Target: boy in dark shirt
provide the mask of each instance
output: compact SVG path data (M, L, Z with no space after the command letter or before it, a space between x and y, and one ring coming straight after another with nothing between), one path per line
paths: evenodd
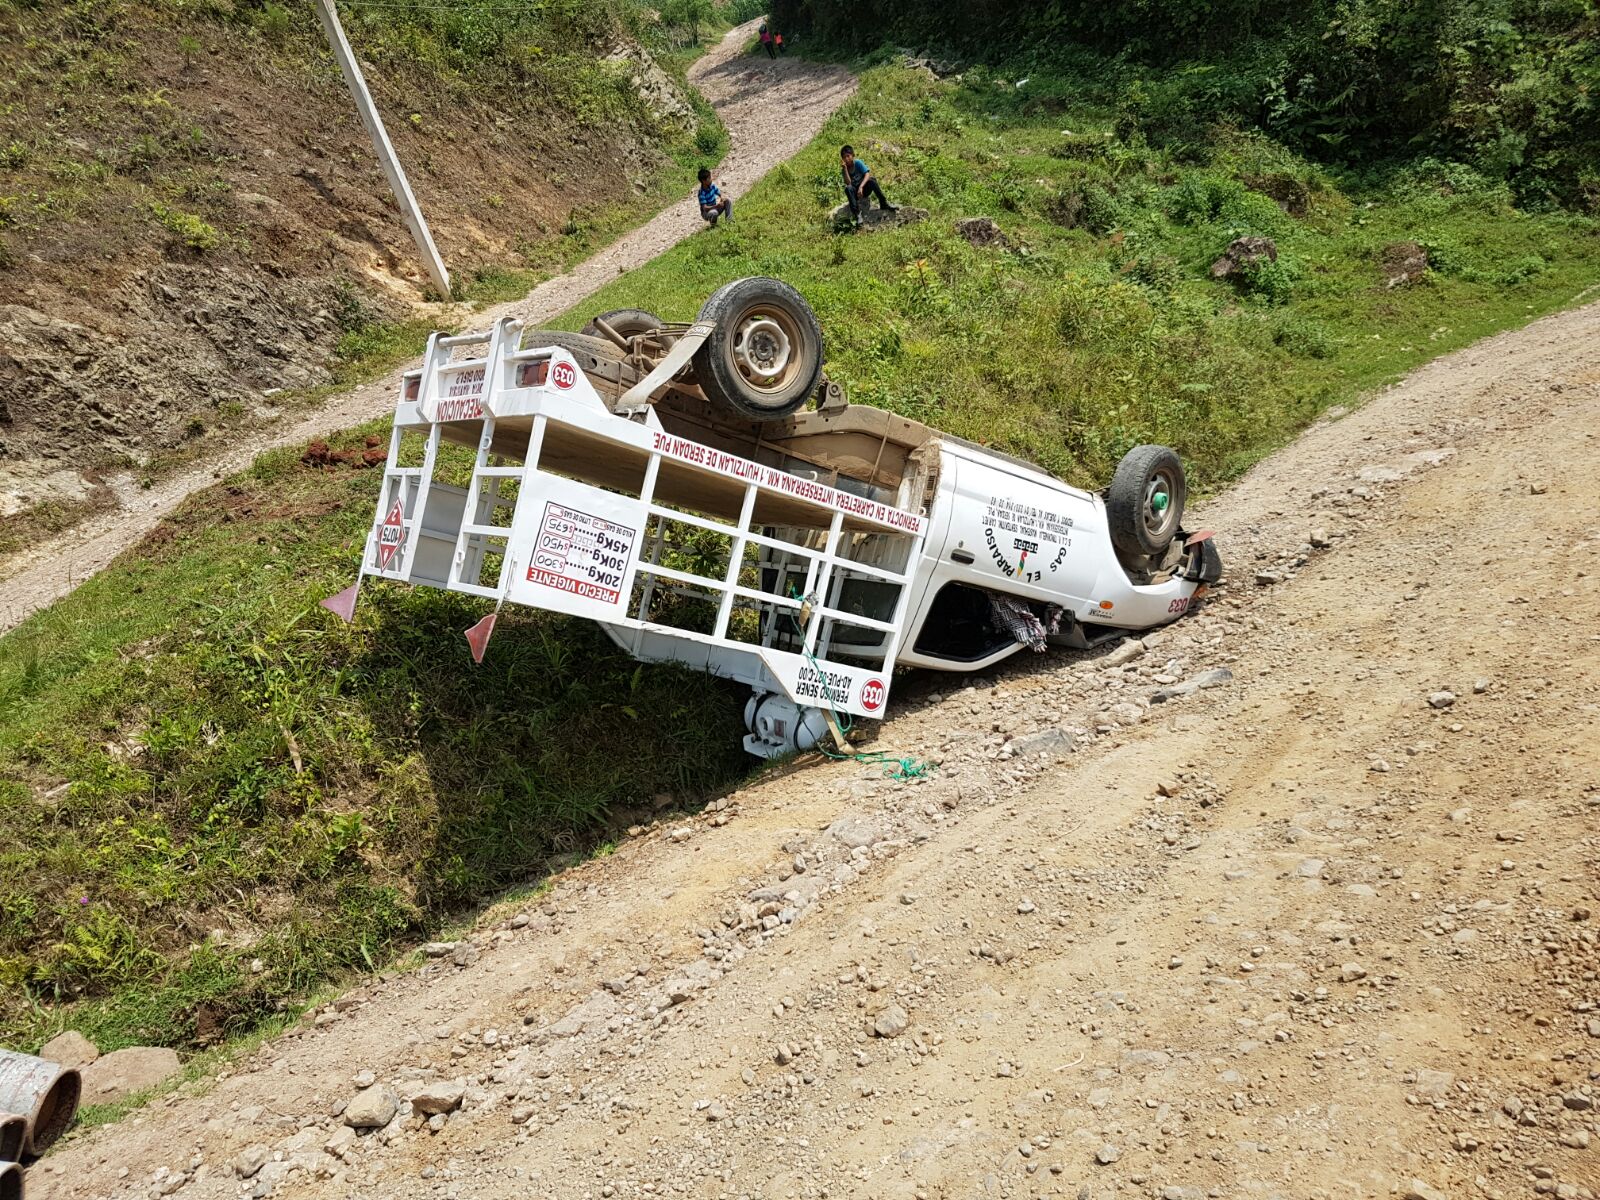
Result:
M870 197L875 195L882 211L893 212L898 208L889 203L880 185L865 162L856 158L852 146L846 145L841 148L842 172L846 194L855 226L859 227L862 223L862 213Z
M731 197L722 195L719 187L713 182L709 169L701 168L698 173L699 187L697 195L701 217L711 225L716 226L719 216L725 216L730 224L733 220Z

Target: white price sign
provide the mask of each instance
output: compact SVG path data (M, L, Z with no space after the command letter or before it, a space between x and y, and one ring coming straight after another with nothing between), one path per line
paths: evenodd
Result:
M508 598L517 603L588 617L613 620L625 615L631 592L639 535L644 523L643 506L637 501L559 477L529 474L525 486L538 489L523 499L513 540L517 569L508 588Z

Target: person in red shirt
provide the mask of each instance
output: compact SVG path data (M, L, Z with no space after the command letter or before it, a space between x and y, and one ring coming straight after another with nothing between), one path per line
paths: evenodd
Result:
M781 56L784 52L784 45L781 33L774 33L773 37L777 52Z
M775 58L776 54L773 42L773 36L764 22L760 27L759 34L761 43L770 58Z

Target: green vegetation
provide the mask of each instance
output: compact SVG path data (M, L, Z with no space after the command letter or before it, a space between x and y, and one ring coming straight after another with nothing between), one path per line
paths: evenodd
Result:
M1257 0L886 0L866 6L850 0L773 0L777 26L862 52L896 39L994 63L1007 60L1019 79L1035 68L1071 75L1074 93L1117 107L1122 124L1175 151L1203 147L1218 120L1260 129L1288 146L1324 161L1382 169L1424 155L1466 163L1489 180L1507 183L1521 204L1561 204L1600 213L1600 15L1592 0L1317 0L1296 4ZM1064 95L1026 96L1025 105L1042 114L1071 108Z
M507 610L483 668L472 665L460 632L482 615L483 605L430 591L368 585L356 624L348 629L314 603L348 582L374 506L379 473L360 466L382 431L376 424L335 444L354 453L320 467L281 452L195 502L122 562L5 638L0 663L0 872L0 1042L32 1046L69 1020L108 1047L148 1041L190 1048L249 1029L339 972L371 970L392 955L399 939L579 848L608 812L668 791L688 803L743 768L735 736L739 696L705 677L638 667L591 625Z
M334 364L335 387L359 383L421 348L428 329L389 293L368 284L359 251L330 267L326 250L375 236L336 206L319 211L311 173L280 178L259 166L310 163L304 142L326 118L356 125L312 6L205 0L0 0L0 276L46 314L107 296L106 263L119 277L150 270L161 259L300 282L339 272L360 282L375 310L344 330ZM432 175L452 182L448 195L430 197L429 214L451 265L459 299L482 303L513 298L577 262L691 190L697 167L726 153L727 135L710 106L691 92L693 121L663 123L637 93L629 63L604 57L632 36L653 50L657 65L680 80L702 48L634 1L529 6L513 15L485 2L394 9L344 5L345 22L392 128L421 129L425 144L403 148L419 190ZM196 422L150 435L140 469L157 479L252 428L251 414L219 423L207 412ZM113 500L107 491L11 515L0 530L0 555L81 520ZM577 187L564 155L549 153L569 139L569 131L628 180L621 187ZM285 124L234 123L227 114L281 106L286 98L305 97L313 117ZM276 395L274 407L305 405L331 390L320 386ZM581 207L549 221L550 196L574 196ZM521 127L546 131L541 142L495 132ZM481 173L477 149L501 151L492 171ZM203 296L212 277L202 269L184 289ZM461 242L486 261L467 260L450 242L464 225ZM701 38L714 38L726 26L719 18L700 24ZM372 169L363 139L350 165ZM231 60L253 64L242 76L218 68ZM190 390L189 401L203 412L207 400ZM408 113L388 88L402 88Z
M221 236L215 228L196 215L178 210L154 201L150 206L151 211L160 225L187 248L202 253L214 250L221 244Z
M309 462L281 453L196 500L122 562L0 641L0 826L15 832L0 850L0 1040L30 1046L69 1022L111 1047L139 1040L208 1045L290 1009L323 980L373 968L407 939L603 837L606 813L635 809L661 790L687 804L746 770L736 742L740 696L701 676L632 664L594 626L508 608L483 667L472 667L460 635L485 606L428 590L369 585L349 629L315 606L349 579L374 507L378 474L361 466L388 433L376 422ZM1571 302L1600 275L1600 223L1529 201L1518 182L1439 156L1354 169L1306 156L1239 122L1212 123L1182 141L1153 136L1146 105L1084 88L1077 66L1020 73L978 66L949 81L894 64L875 66L815 144L740 200L739 223L701 232L565 316L567 328L608 307L642 307L685 320L714 288L742 274L773 274L798 285L820 312L831 370L853 396L1032 458L1076 481L1100 484L1127 446L1152 439L1179 447L1203 490L1219 486L1316 415L1441 352ZM923 222L864 234L833 232L838 143L851 141L898 202L930 210ZM413 349L420 331L375 322L352 296L337 306L347 362L377 364ZM1277 253L1214 280L1210 265L1242 236L1272 238ZM971 246L954 222L992 216L1010 244ZM513 285L485 271L486 295Z
M1460 165L1422 159L1373 186L1309 161L1257 133L1224 126L1180 155L1119 127L1120 111L1079 103L1072 77L1038 72L1020 89L1015 76L978 66L954 82L887 65L874 69L814 145L740 201L738 224L699 235L599 293L583 311L631 305L688 320L711 289L740 274L774 274L798 286L818 310L827 339L828 369L857 402L879 405L1036 460L1068 478L1099 486L1128 446L1154 440L1180 448L1202 489L1222 484L1332 403L1344 402L1440 352L1564 304L1600 277L1600 221L1571 213L1518 210L1507 187ZM829 209L841 202L836 148L851 140L898 203L929 208L927 222L885 231L827 237ZM1212 280L1208 267L1240 236L1273 237L1279 253L1230 281ZM953 229L956 219L982 215L996 219L1012 249L970 247ZM1432 266L1416 282L1391 285L1386 263L1411 241L1423 244Z
M259 64L248 88L323 90L332 64L314 7L249 0L0 0L0 226L9 236L0 247L0 269L16 264L18 246L59 234L62 223L80 222L101 239L140 217L173 235L172 244L197 254L225 249L249 257L248 214L235 203L236 167L259 148L232 144L229 125L187 94L215 59L248 58ZM405 101L422 111L388 114L391 125L409 118L448 159L459 133L446 127L453 119L480 133L489 112L498 123L532 120L556 130L629 131L622 141L660 151L640 189L595 197L562 228L530 230L511 261L484 265L527 282L559 271L691 188L696 167L725 153L726 134L709 106L697 100L695 121L687 131L654 115L632 83L633 67L621 52L634 42L654 52L658 65L680 79L704 44L728 27L716 10L676 25L639 0L605 0L508 6L495 0L453 0L449 5L346 5L341 17L383 106L399 103L385 85L403 78ZM463 291L470 299L501 293L473 284L469 269ZM431 153L416 153L412 172L425 179Z

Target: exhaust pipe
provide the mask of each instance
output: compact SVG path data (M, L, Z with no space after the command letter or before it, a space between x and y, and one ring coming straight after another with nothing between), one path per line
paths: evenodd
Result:
M78 1071L43 1059L0 1049L0 1112L21 1114L26 1124L23 1153L29 1156L39 1156L64 1133L77 1111L81 1094L81 1081ZM4 1192L0 1190L0 1200L8 1200Z
M20 1162L26 1141L27 1127L26 1119L22 1116L0 1111L0 1164L11 1162Z
M0 1163L0 1200L23 1200L24 1192L23 1171L20 1165L14 1162Z

